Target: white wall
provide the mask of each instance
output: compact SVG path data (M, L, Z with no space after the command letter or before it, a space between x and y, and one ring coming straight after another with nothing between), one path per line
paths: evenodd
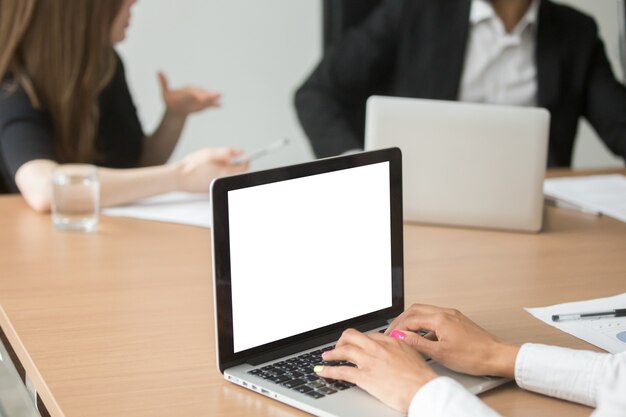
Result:
M321 55L321 1L317 0L186 0L174 2L170 0L142 0L136 5L127 40L118 48L125 60L128 78L146 132L155 128L163 109L155 73L160 69L166 71L175 87L193 83L223 92L223 108L206 112L191 118L173 157L177 159L192 150L207 146L234 145L250 151L284 137L291 137L292 145L257 161L252 168L258 169L312 159L312 152L296 118L293 106L293 92L309 73ZM601 30L614 68L621 78L618 54L617 0L559 0L591 13L601 24ZM584 121L574 155L575 167L624 166L621 160L611 155Z
M251 151L284 137L289 137L292 143L289 147L258 160L253 168L263 168L311 159L312 153L296 118L292 103L294 90L310 72L321 55L321 2L313 0L304 1L282 0L185 0L181 1L161 0L141 0L135 6L127 40L117 47L125 62L128 80L146 132L152 131L158 123L163 110L156 73L160 69L165 71L174 87L189 84L200 85L223 93L223 107L192 116L172 158L179 159L188 152L206 146L235 145Z

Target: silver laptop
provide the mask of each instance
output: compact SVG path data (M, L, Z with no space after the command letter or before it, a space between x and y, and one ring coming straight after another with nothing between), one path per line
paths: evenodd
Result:
M322 363L321 353L332 346L344 329L351 327L367 332L382 331L404 308L401 152L397 148L326 159L293 166L217 179L212 185L213 226L212 233L215 319L218 368L227 380L260 394L319 416L396 416L401 415L357 387L345 382L319 379L313 372L313 366ZM437 373L455 378L471 391L477 393L507 382L503 379L474 377L458 374L433 363Z
M487 105L456 102L372 96L367 104L365 150L372 150L396 146L401 148L404 158L403 178L404 182L404 221L457 226L502 229L531 232L541 231L543 215L543 193L542 188L546 166L550 116L546 109Z

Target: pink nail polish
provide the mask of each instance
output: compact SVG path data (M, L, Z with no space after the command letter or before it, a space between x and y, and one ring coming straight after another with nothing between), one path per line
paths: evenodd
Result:
M394 330L390 333L390 337L395 338L393 339L404 340L406 336L407 335L403 332L398 330Z
M328 353L332 351L333 350L327 350L329 351L324 351L321 356L324 358L326 356L327 356Z

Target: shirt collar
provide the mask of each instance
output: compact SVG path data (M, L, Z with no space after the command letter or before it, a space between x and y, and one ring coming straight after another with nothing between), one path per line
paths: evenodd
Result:
M470 16L469 19L471 25L476 25L483 21L498 18L489 0L471 0ZM531 4L527 11L518 24L514 31L514 32L523 31L528 26L537 23L540 0L532 0Z
M469 20L472 25L475 25L483 21L496 17L495 12L491 4L488 0L471 0L470 16Z

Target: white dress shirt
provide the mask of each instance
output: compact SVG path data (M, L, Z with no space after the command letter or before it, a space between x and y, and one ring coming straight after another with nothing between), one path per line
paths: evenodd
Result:
M465 60L458 99L462 102L482 103L534 107L537 103L537 74L535 62L535 51L537 20L540 0L533 0L528 10L511 33L507 33L505 27L493 8L489 0L472 0L469 19L470 28L467 42ZM342 154L350 154L362 151L362 149L352 149Z
M537 86L537 74L535 62L535 51L537 20L539 5L539 0L533 0L528 10L511 33L507 33L505 27L488 0L472 0L470 12L470 26L465 61L458 100L465 102L484 103L521 106L536 106Z
M558 398L596 407L591 417L626 417L626 352L615 355L535 344L525 344L521 348L516 359L515 370L515 380L521 388ZM433 417L437 416L456 417L499 417L500 415L485 404L455 381L446 377L439 377L424 385L414 396L409 409L409 417Z

